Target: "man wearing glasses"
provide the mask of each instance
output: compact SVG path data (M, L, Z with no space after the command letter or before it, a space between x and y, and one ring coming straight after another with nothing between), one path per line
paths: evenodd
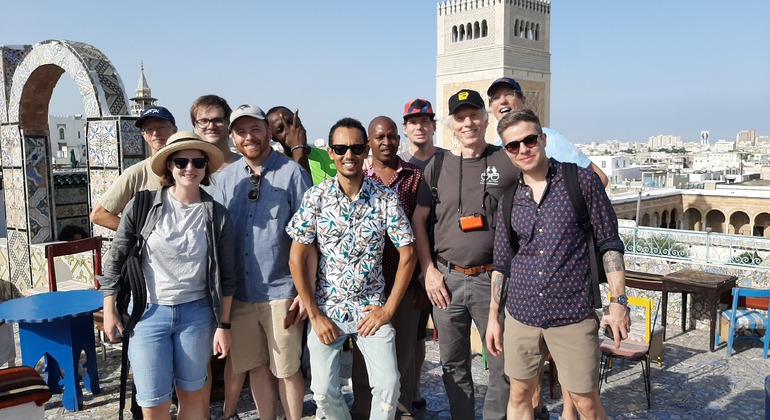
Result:
M146 159L127 168L101 197L98 204L94 206L90 218L93 223L115 231L117 230L120 220L119 216L128 202L139 190L160 190L160 179L152 170L150 166L151 157ZM174 117L166 108L158 106L152 106L145 109L135 123L136 127L140 128L143 137L150 149L151 156L164 146L168 138L177 131Z
M311 185L310 177L297 163L272 150L269 143L272 135L264 113L258 106L241 105L230 114L229 130L236 147L243 157L218 173L213 197L228 208L236 229L236 251L242 258L243 281L236 290L231 313L232 345L225 369L225 403L223 419L236 418L236 408L245 375L249 374L251 390L261 418L276 418L275 402L280 396L287 419L301 419L304 394L304 382L300 371L301 329L297 324L306 317L294 286L288 264L291 241L285 230L292 215L298 210L304 193Z
M510 378L509 418L525 418L531 415L534 404L532 398L539 385L539 376L544 360L550 352L558 367L559 380L579 411L581 419L607 419L598 394L598 327L611 327L616 347L620 347L620 338L627 336L629 323L625 295L623 254L624 247L617 230L617 217L598 177L593 171L577 167L577 178L588 208L593 235L602 255L602 261L613 299L599 326L593 307L593 297L588 245L581 223L576 220L566 184L566 165L546 155L547 140L538 118L531 110L509 112L500 121L497 129L514 164L522 173L513 201L511 220L503 220L503 211L498 211L494 247L494 284L501 285L503 275L511 275L505 307L504 349L499 327L488 326L487 341L492 355L505 356L505 372ZM512 233L518 238L518 253L513 251L505 224L510 224ZM490 313L496 313L500 298L495 294L490 306Z
M216 95L205 95L196 99L193 103L190 110L190 115L194 130L204 141L211 143L217 146L223 154L225 160L218 170L221 171L241 157L230 149L230 145L228 128L229 120L232 110L225 99Z
M516 181L518 173L501 147L486 144L485 137L489 117L482 96L476 91L463 89L451 96L448 102L449 117L448 124L456 145L443 154L443 163L439 176L435 170L435 158L426 165L413 218L418 253L428 295L433 305L433 319L439 334L439 346L444 382L450 406L451 417L455 419L475 419L475 397L471 369L470 342L472 321L483 338L489 315L490 279L494 234L494 218L498 200ZM503 371L503 359L486 352L490 375L483 410L483 419L505 419L508 394L508 387ZM432 201L431 186L435 176L438 176L434 249L430 247L427 228Z
M344 117L330 129L328 153L337 167L337 175L310 189L286 230L292 239L290 266L298 292L307 310L311 325L308 340L312 378L311 387L316 403L329 419L351 419L350 413L340 391L339 376L339 354L344 342L352 336L365 359L372 390L370 420L395 419L400 388L395 345L395 332L390 322L409 284L416 261L411 226L395 192L364 175L363 165L368 149L366 131L359 121ZM382 259L387 236L400 255L390 296L385 300L386 283L383 274ZM318 249L318 283L306 272L307 263L315 252L316 242Z

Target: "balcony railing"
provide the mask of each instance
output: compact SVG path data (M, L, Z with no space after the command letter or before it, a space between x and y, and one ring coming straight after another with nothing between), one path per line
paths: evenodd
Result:
M722 234L707 232L656 228L619 226L619 233L625 245L626 253L633 255L658 257L673 260L681 260L693 263L715 264L749 268L757 268L765 262L770 262L770 238L729 234Z

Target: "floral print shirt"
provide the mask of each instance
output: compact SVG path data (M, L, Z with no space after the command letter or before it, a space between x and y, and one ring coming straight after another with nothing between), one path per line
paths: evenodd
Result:
M322 312L334 321L358 323L363 317L362 310L368 305L381 306L384 302L385 282L382 269L382 260L386 235L396 247L406 246L414 241L411 225L399 202L398 197L394 191L368 178L364 178L361 189L354 199L350 200L340 188L338 180L335 176L311 188L306 192L299 209L294 215L286 229L289 236L298 243L311 244L317 239L319 252L319 268L316 289L316 300Z

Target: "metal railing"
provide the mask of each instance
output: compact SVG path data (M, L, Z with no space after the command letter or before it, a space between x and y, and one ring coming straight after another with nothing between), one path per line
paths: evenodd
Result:
M619 226L619 232L625 246L626 253L634 255L659 257L674 260L680 260L698 263L729 265L740 267L757 268L758 266L770 264L770 238L729 234L660 228Z

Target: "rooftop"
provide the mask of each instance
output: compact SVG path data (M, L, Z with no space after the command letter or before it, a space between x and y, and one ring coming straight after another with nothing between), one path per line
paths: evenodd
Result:
M669 325L667 341L664 346L662 367L653 362L651 370L652 396L652 409L647 411L640 365L616 360L606 383L602 388L601 399L611 419L717 419L726 418L759 419L764 417L764 396L763 387L765 376L770 374L770 359L762 359L761 349L744 340L737 341L735 346L736 354L728 358L723 345L713 353L708 351L708 335L706 331L692 330L682 334L678 326ZM111 419L117 417L120 350L109 350L106 362L99 356L99 370L102 394L93 395L84 390L84 410L77 412L63 412L59 395L55 395L45 406L46 419ZM428 340L427 356L423 371L422 391L428 407L416 418L425 419L449 419L448 401L442 384L437 342ZM473 363L473 373L476 386L477 413L479 413L486 389L487 373L482 366L481 355L475 355ZM553 399L549 397L548 375L544 376L543 388L544 403L551 413L551 418L556 419L561 411L561 395L558 385ZM243 420L257 419L258 415L248 392L243 391L238 409ZM314 419L314 407L309 390L306 390L305 419ZM212 418L221 419L221 401L212 404Z

